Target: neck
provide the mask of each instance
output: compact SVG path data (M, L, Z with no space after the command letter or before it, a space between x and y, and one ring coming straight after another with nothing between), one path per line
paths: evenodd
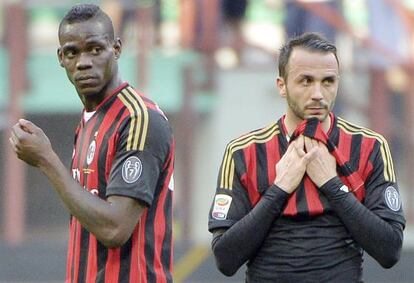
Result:
M116 78L107 85L99 92L91 95L87 95L81 96L81 99L84 105L85 110L88 112L95 111L99 104L100 105L105 99L105 98L112 94L113 90L119 86L122 82L120 78Z
M285 117L284 122L287 131L287 135L290 136L291 136L297 127L303 120L295 116L291 117L291 116L287 114ZM325 119L326 120L321 121L322 128L325 133L326 133L329 131L331 124L331 118L329 114Z

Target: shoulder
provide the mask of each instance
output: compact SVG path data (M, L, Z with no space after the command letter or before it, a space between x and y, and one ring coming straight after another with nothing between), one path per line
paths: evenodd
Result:
M364 139L371 139L376 141L382 145L387 145L387 142L384 136L366 127L358 125L354 123L352 123L342 118L338 117L337 118L337 126L344 134L351 135L359 135Z
M139 93L134 89L132 87L128 86L119 93L118 96L119 101L126 107L126 113L124 116L124 122L121 131L125 130L129 137L128 139L133 144L137 145L138 149L142 150L149 138L153 142L158 140L163 141L171 139L172 131L166 116L158 106L158 105L143 95Z
M230 141L226 147L226 154L232 154L239 150L245 149L257 145L255 144L265 143L269 141L273 138L280 133L279 125L276 121L266 127L255 130L250 132Z
M128 116L133 119L135 118L139 119L141 123L158 122L166 121L168 125L168 120L162 110L158 106L157 104L142 94L138 92L134 89L129 86L124 89L118 94L118 98L121 104L122 104L126 107Z

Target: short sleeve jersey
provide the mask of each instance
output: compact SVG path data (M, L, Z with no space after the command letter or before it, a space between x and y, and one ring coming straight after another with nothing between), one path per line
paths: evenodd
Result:
M74 179L89 192L103 199L115 195L133 198L147 206L129 239L121 248L107 249L94 236L85 229L75 217L71 217L66 282L172 282L172 226L172 203L173 181L174 145L172 132L167 119L158 106L147 98L139 94L125 82L100 104L94 114L87 122L81 121L76 132L71 169Z

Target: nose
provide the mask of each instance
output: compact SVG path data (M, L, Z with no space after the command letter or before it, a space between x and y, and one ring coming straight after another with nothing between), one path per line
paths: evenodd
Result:
M318 100L318 101L323 99L322 88L321 84L317 83L314 86L314 88L312 92L311 98L313 99L311 100Z
M83 53L81 54L80 54L79 58L76 64L76 68L80 70L87 69L91 67L92 67L92 60L90 56L88 56L88 54Z

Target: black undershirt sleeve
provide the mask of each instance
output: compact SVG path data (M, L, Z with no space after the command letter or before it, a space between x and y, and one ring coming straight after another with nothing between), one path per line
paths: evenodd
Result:
M274 220L279 217L290 195L275 185L269 187L255 206L249 213L228 229L218 229L213 231L213 236L212 247L218 269L227 276L231 276L249 259L255 254L266 237L271 226Z
M339 189L343 184L339 178L335 177L322 186L320 189L327 198L332 208L344 224L353 238L364 250L381 264L385 268L390 268L399 260L403 239L403 224L399 222L388 219L383 219L360 203L352 193L345 192Z

